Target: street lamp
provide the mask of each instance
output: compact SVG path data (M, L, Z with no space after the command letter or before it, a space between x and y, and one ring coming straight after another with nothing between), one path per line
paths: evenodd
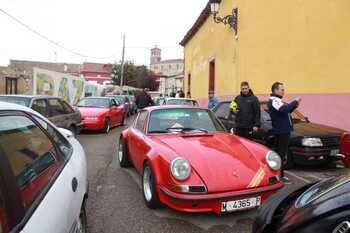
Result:
M235 31L235 35L237 36L238 30L238 8L234 8L231 15L228 15L224 17L216 16L218 15L220 6L221 0L210 0L210 5L211 13L213 16L214 22L217 23L222 23L226 25L228 25Z

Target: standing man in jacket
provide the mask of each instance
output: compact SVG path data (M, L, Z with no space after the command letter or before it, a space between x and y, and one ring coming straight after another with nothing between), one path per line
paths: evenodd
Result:
M272 132L275 136L275 151L281 156L282 162L282 176L285 182L285 183L289 183L288 177L284 177L283 169L288 169L292 164L292 158L293 157L289 156L288 150L290 139L290 135L293 130L293 124L292 119L290 115L299 105L301 101L301 98L297 98L290 103L286 103L282 101L285 91L283 83L276 82L271 86L272 93L269 100L268 105L269 110L272 122Z
M236 130L236 134L243 137L250 139L252 136L252 134L258 132L260 125L260 117L261 113L259 100L253 93L250 87L248 82L245 81L241 83L241 93L231 102L230 107L231 111L235 114Z

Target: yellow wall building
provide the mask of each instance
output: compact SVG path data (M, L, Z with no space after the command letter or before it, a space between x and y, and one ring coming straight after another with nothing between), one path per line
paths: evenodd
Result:
M185 49L185 92L190 92L192 97L205 102L208 98L210 70L215 63L215 95L222 99L229 99L239 93L239 85L241 81L248 81L256 94L260 94L263 99L269 94L272 83L278 81L285 83L286 91L291 94L286 99L296 96L300 96L304 99L302 110L313 119L320 122L330 124L350 130L350 119L345 115L350 114L350 13L350 0L270 0L266 1L258 0L221 0L219 15L224 16L231 14L233 8L238 8L238 34L236 38L233 29L228 26L215 23L208 4L196 22L181 42Z

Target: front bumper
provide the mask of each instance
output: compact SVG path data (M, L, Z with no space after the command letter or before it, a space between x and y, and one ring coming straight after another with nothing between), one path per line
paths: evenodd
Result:
M100 119L95 120L85 119L83 121L83 129L86 130L102 130L104 127L104 120Z
M322 147L318 148L304 147L292 147L290 148L291 156L292 154L294 160L297 164L308 165L318 164L336 160L337 160L341 159L335 155L337 154L333 154L331 153L338 150L338 155L339 151L339 146L335 146L333 147Z
M227 201L231 201L238 200L260 196L263 203L272 195L278 190L282 188L284 184L281 181L273 185L251 189L236 191L218 193L200 194L186 194L176 193L163 186L158 186L159 195L161 202L173 209L183 212L190 212L194 213L199 212L214 212L218 214L222 214L221 209L221 203Z

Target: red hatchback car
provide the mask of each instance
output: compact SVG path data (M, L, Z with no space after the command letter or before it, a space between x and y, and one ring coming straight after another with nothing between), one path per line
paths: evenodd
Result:
M168 106L146 108L140 112L132 125L127 129L123 131L119 142L118 159L121 167L126 167L132 164L143 177L143 194L146 205L150 208L158 208L162 203L178 211L193 212L214 212L218 214L255 208L259 206L271 195L283 186L280 176L281 159L277 154L264 146L244 139L226 132L222 125L210 110L194 107Z
M108 97L87 97L89 98L84 98L79 102L77 106L82 116L84 126L84 130L101 130L106 133L108 133L112 127L120 125L124 125L126 112L124 108L112 98Z

